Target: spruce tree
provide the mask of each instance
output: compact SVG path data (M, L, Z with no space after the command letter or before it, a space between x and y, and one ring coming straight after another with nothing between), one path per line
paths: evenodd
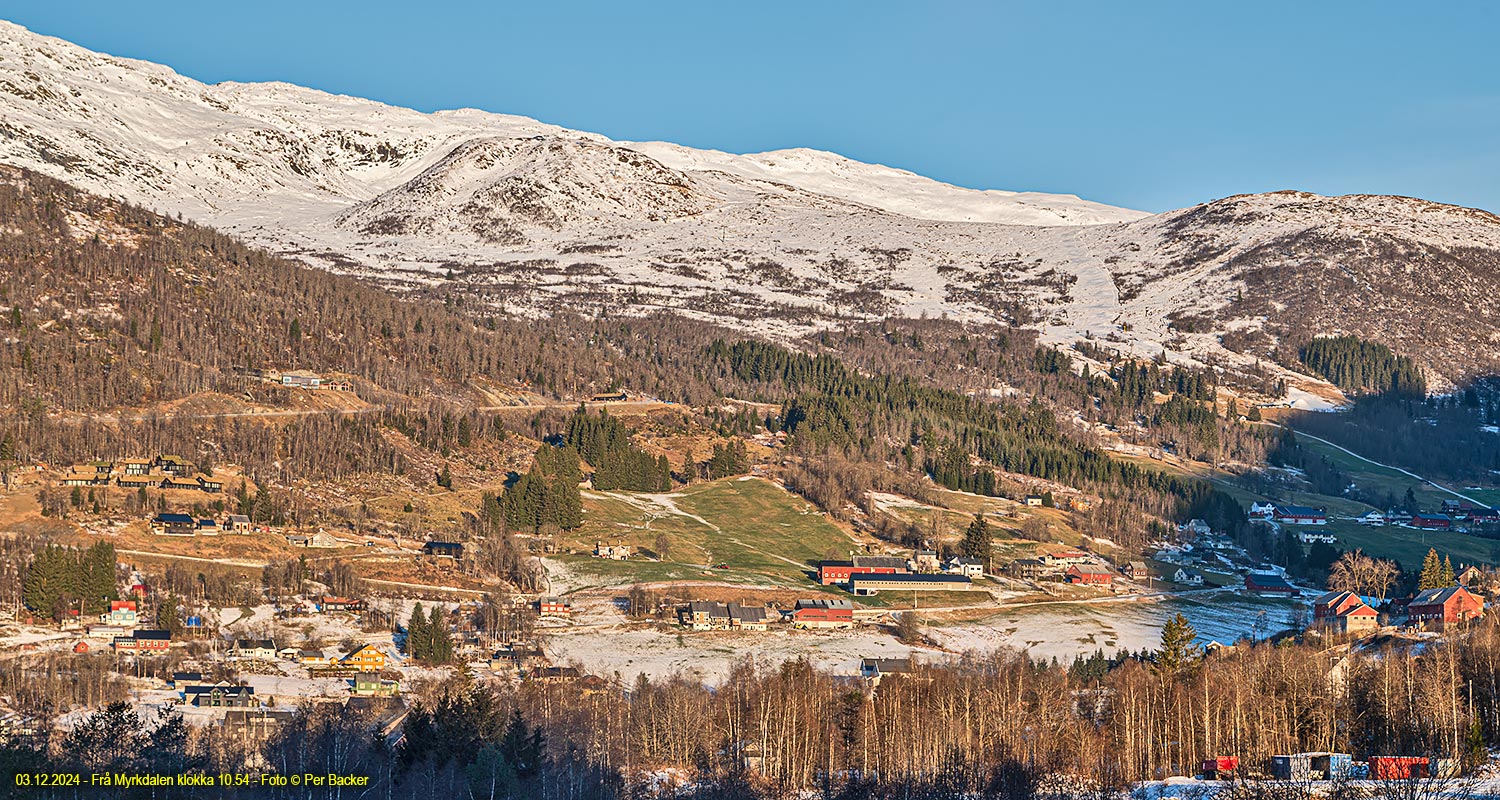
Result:
M1183 614L1179 612L1164 625L1161 637L1161 649L1157 652L1155 660L1157 667L1165 672L1173 673L1193 667L1202 657L1202 652L1195 642L1197 636L1196 631Z
M1419 590L1425 590L1443 587L1442 563L1435 549L1430 549L1424 558L1418 585Z
M448 629L446 615L441 606L433 606L427 624L427 634L429 645L429 651L426 660L434 664L445 664L452 661L454 653L454 645Z
M431 650L431 639L429 628L428 618L421 603L417 602L414 606L408 621L405 648L407 655L414 659L424 660L430 656Z
M990 558L993 536L985 517L983 513L977 515L968 527L959 547L965 557L979 560L988 568Z
M1446 587L1453 586L1456 582L1456 576L1452 565L1450 556L1444 555L1441 576L1441 587Z

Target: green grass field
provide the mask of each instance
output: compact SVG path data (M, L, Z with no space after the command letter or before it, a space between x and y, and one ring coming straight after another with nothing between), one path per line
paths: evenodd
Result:
M727 583L787 586L814 586L806 576L826 553L846 553L857 547L855 541L811 504L764 480L727 479L688 487L660 498L619 493L585 495L585 524L564 539L564 546L587 553L598 540L629 543L638 552L655 550L657 537L665 535L670 545L665 559L641 556L618 562L577 555L561 557L573 570L605 578L618 578L622 584L651 581L708 580Z

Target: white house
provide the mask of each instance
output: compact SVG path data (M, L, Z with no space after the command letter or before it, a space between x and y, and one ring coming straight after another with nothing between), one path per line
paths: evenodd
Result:
M1355 520L1360 524L1368 526L1381 527L1385 525L1387 520L1384 514L1377 510L1373 510L1360 517Z
M976 559L962 558L952 558L945 564L943 572L950 574L963 575L972 579L982 578L984 574L984 567L982 562Z
M1269 519L1274 515L1276 508L1275 504L1269 503L1253 502L1250 507L1248 515L1252 518Z
M1180 584L1198 586L1202 585L1204 581L1203 576L1198 572L1184 568L1178 568L1173 575L1173 582Z
M251 659L273 661L277 659L277 648L272 640L237 640L229 652L229 656L234 659Z
M1298 538L1303 544L1322 543L1331 545L1336 543L1337 539L1333 534L1304 531L1297 531Z

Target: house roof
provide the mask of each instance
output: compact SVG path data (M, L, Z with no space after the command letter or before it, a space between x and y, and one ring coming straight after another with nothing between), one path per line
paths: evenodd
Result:
M1461 593L1472 598L1472 594L1462 586L1452 586L1440 588L1428 589L1420 592L1410 601L1409 606L1428 605L1444 605L1456 595Z
M1110 575L1109 570L1099 565L1085 564L1071 566L1067 572L1074 573L1085 575Z
M1246 585L1253 588L1298 591L1280 575L1264 573L1250 573L1246 578Z
M275 649L274 641L269 639L262 640L236 640L235 644L235 648L240 650L251 649Z
M196 524L196 520L191 515L176 513L161 513L156 516L155 521L161 524Z
M804 609L853 610L853 605L851 601L843 599L832 599L817 598L813 599L797 599L795 606L796 610Z
M853 556L852 563L854 567L879 568L906 569L907 565L906 559L898 557L882 556L858 556Z
M171 636L169 631L165 630L135 630L132 635L133 638L139 640L170 640Z
M1279 513L1288 516L1323 516L1324 512L1320 509L1306 506L1284 505L1279 505L1275 507Z
M861 659L861 671L874 670L884 674L912 672L915 666L911 658L871 658L867 657Z

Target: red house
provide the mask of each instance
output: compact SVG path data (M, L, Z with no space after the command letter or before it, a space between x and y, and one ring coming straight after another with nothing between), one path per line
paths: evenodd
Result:
M1065 573L1067 581L1072 584L1093 585L1110 585L1114 577L1106 568L1095 565L1073 565Z
M1440 627L1449 623L1460 623L1481 618L1484 613L1483 603L1461 585L1437 589L1430 589L1420 592L1408 605L1408 621L1417 624L1429 624Z
M1411 525L1418 528L1444 530L1451 528L1452 520L1446 514L1439 514L1417 513L1412 515Z
M567 601L555 596L546 596L538 599L538 614L541 616L553 616L566 617L571 614L571 608Z
M1335 618L1346 611L1364 604L1358 595L1348 591L1332 591L1317 597L1314 601L1313 615L1315 620L1327 620Z
M1320 509L1302 506L1278 505L1273 513L1273 519L1278 522L1286 524L1307 525L1323 525L1327 523L1326 514Z

